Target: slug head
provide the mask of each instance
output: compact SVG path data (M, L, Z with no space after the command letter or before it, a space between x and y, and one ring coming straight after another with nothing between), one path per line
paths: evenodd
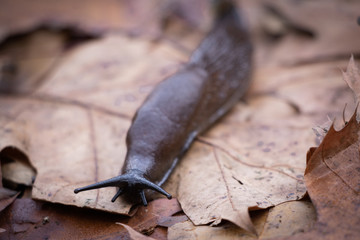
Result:
M114 202L118 197L126 192L133 194L139 194L144 206L147 206L147 202L144 191L146 189L150 189L160 193L164 195L169 199L173 197L159 186L152 182L146 179L140 171L136 170L131 170L133 171L129 171L122 175L109 179L96 183L80 188L75 189L73 193L78 193L84 191L106 187L111 187L111 186L119 188L117 192L114 196L111 201Z

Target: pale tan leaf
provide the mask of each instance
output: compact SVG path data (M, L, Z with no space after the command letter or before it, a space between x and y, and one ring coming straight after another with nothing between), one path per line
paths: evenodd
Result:
M275 239L279 237L284 237L293 235L300 232L304 232L308 231L312 227L316 220L316 213L312 204L312 203L305 201L293 201L278 205L275 207L270 209L264 228L261 235L258 237L261 239Z
M12 93L23 94L32 92L39 86L46 76L59 60L66 45L66 34L63 32L55 32L44 30L39 30L16 39L9 40L2 44L0 51L0 92L7 93L7 94Z
M289 29L276 44L264 51L264 55L261 63L266 64L298 65L304 63L313 63L322 61L328 59L332 60L341 57L346 57L352 54L358 54L360 47L359 39L360 35L359 27L356 22L360 5L360 1L350 1L344 2L340 0L300 1L279 0L281 1L264 0L261 2L265 3L277 12L279 16ZM264 38L259 40L264 42ZM268 61L269 57L273 61ZM262 47L267 46L264 43Z
M94 208L121 213L128 213L131 206L121 200L111 204L110 200L115 193L115 189L103 189L75 195L72 191L77 187L118 175L126 153L125 137L132 115L155 84L176 69L184 55L165 43L154 46L147 41L130 39L125 37L110 37L92 43L76 49L64 59L64 64L57 69L37 92L29 96L15 96L7 95L1 96L0 114L1 138L0 149L11 146L21 149L29 158L36 168L38 173L33 191L34 198L67 204Z
M312 128L317 138L317 145L319 145L329 130L330 128L333 124L333 120L331 120L329 116L328 117L327 121L320 125L316 126Z
M29 161L26 155L17 148L9 147L5 147L0 153L1 166L2 172L2 176L3 180L10 182L14 185L19 185L32 186L33 181L36 175L36 171Z
M302 153L308 148L307 143L311 142L314 138L311 132L284 126L280 127L263 125L239 124L225 120L209 132L206 136L212 138L200 138L199 143L195 143L189 155L180 163L181 175L179 183L178 196L184 211L195 224L205 224L211 222L217 224L224 218L248 230L253 231L252 225L248 213L248 209L265 208L278 204L285 201L300 199L305 192L302 176L304 165L301 161L306 155ZM251 138L254 134L257 138ZM278 136L274 139L274 134ZM303 141L298 142L299 138Z
M151 28L158 28L157 16L159 12L161 0L142 0L122 1L110 0L96 1L98 0L74 1L66 0L59 2L52 2L44 0L34 0L31 3L25 0L2 0L0 11L0 41L9 35L21 32L27 32L33 29L43 26L51 28L70 28L75 29L82 33L84 32L94 35L104 34L104 32L124 30L138 30L147 31ZM153 27L149 26L153 23Z
M343 71L343 78L353 92L356 104L357 103L359 103L360 97L360 70L355 61L353 56L351 56L350 60L347 67L346 72Z
M225 239L223 240L232 239L241 239L245 240L252 239L258 239L255 235L248 232L230 223L226 223L219 226L214 227L204 226L196 226L190 221L183 221L185 222L178 223L168 228L168 240L193 239L199 240L218 239ZM268 212L260 212L256 214L253 214L252 218L256 232L261 232L264 226Z

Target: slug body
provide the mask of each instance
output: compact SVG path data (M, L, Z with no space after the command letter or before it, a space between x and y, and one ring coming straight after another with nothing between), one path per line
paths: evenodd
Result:
M231 1L220 1L216 9L216 18L213 28L192 55L188 63L174 75L160 82L137 111L127 135L127 154L121 175L104 181L81 188L75 189L75 193L82 191L103 187L116 186L119 190L112 200L113 201L124 192L139 194L144 204L147 204L143 189L151 189L159 192L171 199L171 195L160 187L166 180L176 165L178 161L190 146L197 135L201 133L222 116L243 96L248 87L250 79L251 59L252 48L245 25L240 19L238 14Z

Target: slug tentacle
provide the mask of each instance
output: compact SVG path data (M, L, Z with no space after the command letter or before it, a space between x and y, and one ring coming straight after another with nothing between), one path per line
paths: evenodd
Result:
M139 193L142 200L144 206L147 206L147 202L144 191L142 189Z
M159 186L152 182L148 180L142 175L140 171L136 170L131 170L124 174L116 177L112 178L96 183L83 187L75 189L74 193L106 187L119 187L119 189L112 199L111 201L113 202L121 195L127 191L131 192L138 191L142 201L146 207L147 203L144 192L144 189L150 189L158 192L164 195L169 199L173 197L167 192Z
M112 199L111 202L115 202L116 199L125 192L125 189L123 188L119 188L119 189Z

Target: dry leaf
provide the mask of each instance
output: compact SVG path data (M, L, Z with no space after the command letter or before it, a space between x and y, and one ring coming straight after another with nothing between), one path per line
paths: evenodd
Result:
M255 211L251 213L254 224L259 236L250 235L248 232L235 227L231 224L226 223L216 227L200 226L195 226L189 221L176 224L168 229L168 239L181 239L185 237L188 239L198 239L196 240L205 239L276 239L280 237L288 236L297 233L306 231L310 229L316 220L316 214L314 208L310 202L306 201L291 201L276 206L267 211Z
M319 63L308 65L303 65L290 68L260 68L255 74L255 79L252 94L261 95L271 95L283 100L292 106L296 107L299 113L299 117L311 115L312 127L315 125L314 122L322 123L326 121L328 116L342 119L342 111L347 101L348 105L345 114L346 117L350 117L352 114L353 101L350 93L351 91L341 79L341 73L340 69L347 65L348 61L334 61L326 63ZM272 118L277 117L272 115L267 118ZM268 121L265 117L262 121Z
M301 66L291 69L274 72L271 76L260 70L261 74L255 75L252 93L248 98L248 105L238 104L232 112L215 126L191 148L189 154L182 160L172 176L172 182L179 182L178 197L184 211L195 224L218 223L223 219L229 220L242 227L252 231L251 222L247 214L247 209L263 208L275 205L285 201L300 199L306 190L302 180L303 173L305 166L305 153L310 146L316 144L316 140L311 130L314 123L329 114L336 117L343 105L344 99L350 99L344 83L335 74L341 75L339 68L344 62L337 62L329 64L319 64L312 66Z
M139 233L133 229L131 227L121 223L116 223L124 227L128 232L130 236L130 239L135 240L155 240L154 238L145 236Z
M127 214L131 206L123 201L109 202L116 189L104 189L76 195L72 192L76 187L117 175L120 170L126 153L125 142L125 135L130 123L130 118L155 84L176 69L183 55L165 43L156 45L144 40L137 40L121 37L109 37L76 49L64 60L64 64L58 68L35 94L28 96L20 96L2 95L0 109L0 150L8 146L16 147L26 153L38 172L33 191L33 197L54 202L101 209Z
M278 205L275 207L270 209L267 219L261 234L259 237L261 239L275 239L281 237L289 236L293 235L297 233L304 232L308 231L312 227L316 220L316 213L314 208L311 202L305 201L293 201Z
M165 42L151 43L145 40L131 39L123 37L109 37L83 46L70 53L58 68L34 95L20 97L2 96L2 128L0 148L6 146L15 146L27 153L39 173L34 186L33 196L39 199L79 206L83 206L121 213L128 213L130 206L121 201L114 203L109 202L116 189L104 189L73 195L73 188L117 175L121 167L126 152L124 138L132 117L138 107L154 85L176 70L180 61L184 61L187 57ZM223 219L227 219L251 231L253 227L248 215L248 208L265 208L282 202L300 198L305 191L302 181L302 174L304 167L305 150L313 144L314 138L311 132L311 118L300 122L298 114L290 104L281 98L266 98L255 95L248 106L240 103L221 123L206 135L206 139L210 139L209 143L197 143L183 160L173 176L182 176L179 188L179 199L187 215L197 224L213 223L217 224ZM281 105L283 110L269 119L263 119L275 107ZM210 198L204 184L217 189ZM204 172L201 181L192 180L200 170ZM278 122L281 118L284 122L286 117L290 123ZM191 169L193 173L190 178L187 169ZM174 188L170 193L177 194ZM204 211L208 205L213 207ZM208 183L204 183L202 179L207 179ZM274 134L279 138L273 139ZM243 123L250 119L250 123ZM191 207L195 204L198 208Z
M219 224L223 218L228 220L249 231L254 232L248 213L248 209L265 208L287 201L300 199L305 194L305 188L302 178L303 167L300 159L305 157L302 153L307 147L307 143L312 141L313 137L310 132L283 126L255 125L236 122L230 122L225 120L207 134L211 140L200 138L199 143L195 143L191 149L191 153L184 158L180 164L181 177L179 182L178 197L184 211L195 224L204 224L208 223ZM274 139L274 134L279 137ZM287 140L282 142L282 138ZM299 138L303 140L298 142ZM253 138L250 136L258 136Z
M46 238L63 239L88 239L92 238L101 239L109 239L109 237L117 237L123 239L130 239L127 232L115 223L121 221L125 222L126 218L120 216L107 213L85 211L79 208L75 208L66 206L34 201L30 199L18 199L0 215L0 227L6 230L0 234L0 239L42 239Z
M319 147L309 155L305 176L306 183L309 195L316 208L317 216L317 221L313 229L305 233L292 236L291 239L318 239L322 238L331 239L357 239L360 234L360 228L358 227L360 223L360 200L359 196L360 178L360 165L359 148L360 142L359 138L360 128L359 124L356 120L356 114L354 114L350 121L343 129L337 132L332 126Z
M159 12L161 0L137 0L127 1L105 0L104 1L90 0L76 2L67 0L59 2L52 2L44 0L34 0L31 3L25 0L2 0L0 12L0 41L9 35L21 32L27 32L42 26L53 28L70 28L93 35L98 35L110 31L127 30L137 28L143 31L149 31L150 25L153 24L153 29L158 28L157 16Z
M178 223L172 226L168 230L168 239L171 240L190 239L203 240L214 239L225 239L223 240L232 239L245 239L243 240L252 239L257 239L256 236L230 223L226 223L216 227L202 226L196 226L190 221L186 221L184 222ZM252 213L252 219L254 223L254 226L257 232L261 232L265 222L267 215L267 211L260 211Z
M0 96L0 150L8 146L14 146L25 152L38 171L32 196L39 199L127 214L131 206L120 200L112 204L110 200L116 189L102 189L74 195L73 188L118 175L126 152L124 139L132 116L154 85L176 70L181 62L186 61L187 55L165 41L151 42L147 39L128 38L123 36L109 36L104 39L85 44L69 53L40 89L30 96ZM270 68L256 69L253 89L249 95L249 104L239 103L229 115L197 141L179 165L165 188L174 195L178 195L182 208L195 224L218 223L224 218L250 231L255 231L248 214L248 209L264 208L302 197L305 191L302 176L305 165L305 151L316 142L310 128L322 113L332 113L346 95L340 82L331 77L339 66L339 62L306 66L300 66L292 69ZM327 109L330 102L333 109Z
M1 166L3 179L9 182L14 185L18 185L31 186L34 180L36 175L36 171L29 161L26 155L18 149L9 147L3 149L0 153Z
M267 64L277 64L292 65L310 62L314 63L328 59L334 59L359 53L360 45L359 39L360 35L359 27L356 22L358 15L358 10L360 7L360 2L356 1L327 0L317 1L293 1L289 0L273 1L266 0L261 1L276 10L283 21L297 29L304 29L313 36L302 36L291 31L281 39L264 55L262 59L267 60L270 56L272 60Z
M1 212L8 206L12 203L13 203L20 193L20 192L15 191L5 188L1 187L0 190L0 212Z
M9 40L1 45L0 54L0 81L0 92L7 93L13 93L22 94L31 92L37 89L46 75L58 61L64 49L66 41L66 37L64 33L60 32L54 32L43 30L39 30L24 36Z
M4 159L3 155L3 151L0 151L0 212L1 212L8 206L17 198L20 193L19 191L15 191L7 188L3 186L3 170L2 165L5 159Z
M348 64L346 72L343 72L343 77L345 81L348 85L351 90L352 90L354 94L355 101L358 105L360 98L360 70L358 66L356 64L353 56L352 56Z
M4 235L0 235L0 239L13 239L15 235L16 238L33 239L43 239L45 236L57 239L87 239L91 238L100 239L134 239L133 227L139 231L142 230L156 239L165 239L166 235L166 231L159 233L155 228L163 219L171 216L174 212L178 212L180 209L176 199L170 201L166 200L166 202L161 199L153 201L149 203L149 208L141 207L132 218L101 212L95 212L87 209L83 209L43 202L39 202L28 199L17 199L14 204L4 211L0 217L0 228L5 229ZM138 236L147 239L144 235L137 233ZM126 230L119 226L125 224ZM171 226L179 222L175 221ZM130 235L127 233L130 227Z
M136 215L135 215L126 223L132 228L137 231L148 235L154 231L154 228L161 224L162 226L167 223L168 227L174 224L178 221L184 221L188 218L180 217L176 218L171 216L182 210L176 198L169 201L168 199L156 199L158 200L151 201L147 207L142 206L136 211Z

